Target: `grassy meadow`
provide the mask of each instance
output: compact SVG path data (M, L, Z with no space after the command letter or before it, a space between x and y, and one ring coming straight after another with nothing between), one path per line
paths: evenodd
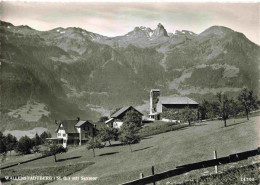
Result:
M12 170L28 169L28 170L44 168L50 168L92 162L93 164L74 173L70 172L70 177L82 176L83 177L97 177L98 179L94 181L73 181L73 184L95 184L99 185L108 184L118 184L139 178L140 172L146 176L151 175L151 167L153 164L156 173L175 168L176 166L211 159L213 158L213 150L217 150L218 157L226 156L235 153L255 149L259 146L260 116L255 117L251 117L248 122L245 118L233 119L228 120L226 129L223 122L219 120L198 123L190 127L186 127L173 131L146 137L138 144L132 145L133 152L131 152L129 146L123 146L116 142L110 147L106 147L102 149L96 149L96 157L93 157L92 151L87 149L83 146L69 149L67 153L57 155L58 162L55 163L53 156L48 157L7 169ZM71 184L71 181L54 181L48 184L57 185ZM166 184L169 180L174 181L180 177L179 176L168 179L156 183L159 184ZM200 176L207 171L211 174L212 169L198 172ZM190 178L181 178L181 182ZM181 176L188 177L187 173ZM20 170L22 176L24 172ZM5 173L4 169L1 173Z

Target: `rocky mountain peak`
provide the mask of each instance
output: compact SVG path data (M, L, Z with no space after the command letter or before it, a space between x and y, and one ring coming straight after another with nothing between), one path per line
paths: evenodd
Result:
M157 27L161 27L164 28L162 24L160 23L158 23Z
M162 24L160 22L157 26L157 27L154 31L154 32L153 36L157 37L161 36L168 37L168 34L166 30Z

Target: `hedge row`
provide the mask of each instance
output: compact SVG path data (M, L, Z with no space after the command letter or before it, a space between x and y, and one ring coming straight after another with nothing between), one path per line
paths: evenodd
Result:
M155 126L149 127L151 126L143 127L140 131L140 133L139 131L141 137L145 137L149 136L163 133L176 130L183 128L188 126L188 125L172 123L168 123L166 124Z

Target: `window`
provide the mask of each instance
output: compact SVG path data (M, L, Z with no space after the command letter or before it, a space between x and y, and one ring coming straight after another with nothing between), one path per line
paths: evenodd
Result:
M66 143L66 140L63 140L63 143Z
M60 132L59 134L58 132L58 136L61 136Z
M86 132L85 135L86 139L88 136L88 134Z
M66 137L66 134L63 134L63 137Z

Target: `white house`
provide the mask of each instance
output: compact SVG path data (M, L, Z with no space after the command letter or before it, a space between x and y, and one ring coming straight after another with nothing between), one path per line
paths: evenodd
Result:
M56 131L57 133L57 140L61 140L62 139L64 148L65 147L67 147L67 145L81 145L87 142L89 136L92 137L98 132L98 127L97 129L96 124L89 120L81 120L77 119L79 120L63 120L58 123L58 127ZM98 124L99 126L100 128L100 124Z

